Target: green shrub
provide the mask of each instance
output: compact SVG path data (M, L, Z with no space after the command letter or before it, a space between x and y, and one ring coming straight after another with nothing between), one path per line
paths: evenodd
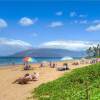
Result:
M46 83L41 85L32 92L33 97L35 97L39 99L40 100L87 100L87 98L90 98L90 100L100 100L100 84L99 86L100 80L100 64L98 63L94 65L87 66L83 68L76 69L69 73L67 73L62 77L58 79L51 82Z

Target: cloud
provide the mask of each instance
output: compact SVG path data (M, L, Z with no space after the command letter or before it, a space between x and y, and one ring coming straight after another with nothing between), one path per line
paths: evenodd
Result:
M49 25L48 26L52 28L59 27L63 26L63 23L60 21L56 21L54 22L53 22Z
M100 23L98 24L89 26L86 30L86 31L91 32L100 31Z
M61 11L57 12L56 13L57 16L62 16L63 14L63 12Z
M87 24L89 22L86 20L75 20L71 23L76 24Z
M72 17L77 16L76 12L72 11L74 12L70 12L70 17Z
M74 41L71 40L67 41L52 41L41 44L39 47L44 48L55 48L64 49L76 51L81 51L85 50L91 46L95 45L93 46L97 45L97 43L88 41Z
M7 27L7 23L4 19L0 19L0 28L4 28Z
M31 19L27 17L22 17L24 18L21 18L19 22L21 24L19 25L25 26L29 26L35 24L38 20L38 18L32 19Z
M88 16L84 14L77 14L77 12L73 11L71 13L70 11L70 15L69 13L70 17L75 17L82 18L86 18Z
M1 47L0 52L0 57L2 54L2 56L14 54L14 53L25 50L32 48L32 45L31 44L21 40L17 40L4 38L0 38L0 49Z
M82 20L78 22L81 24L87 24L88 21L86 20Z

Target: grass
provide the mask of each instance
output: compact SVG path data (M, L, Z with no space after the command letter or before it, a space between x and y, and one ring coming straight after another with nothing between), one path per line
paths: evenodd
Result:
M67 73L62 77L58 79L51 82L49 82L45 84L43 84L38 87L32 92L33 98L38 98L38 100L100 100L100 84L99 86L100 80L100 64L98 63L94 65L87 66L83 68L76 69L69 73Z

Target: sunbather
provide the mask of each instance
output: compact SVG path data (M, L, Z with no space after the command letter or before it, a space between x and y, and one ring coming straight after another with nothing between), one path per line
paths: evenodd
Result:
M21 77L17 79L12 83L24 84L27 84L29 81L29 79L24 77Z
M77 62L73 62L72 65L79 65L79 63Z
M39 78L39 73L34 72L34 74L32 76L33 81L37 81Z
M58 67L57 70L60 71L68 70L69 68L68 69L68 64L66 63L62 65L64 66L62 67Z
M35 71L33 75L29 74L28 73L23 76L25 77L21 77L15 80L13 83L24 84L26 84L30 81L37 81L39 78L39 73L35 73Z

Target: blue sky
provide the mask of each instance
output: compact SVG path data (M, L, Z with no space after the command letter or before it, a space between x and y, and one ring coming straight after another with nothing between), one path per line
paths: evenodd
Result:
M63 0L56 1L58 0L52 1L49 0L45 1L40 0L36 1L25 0L19 1L13 1L3 0L5 1L0 1L0 38L8 39L10 41L11 39L16 40L20 40L28 43L35 47L38 45L40 45L50 42L48 43L55 41L86 41L98 41L100 38L100 2L98 1L85 1L81 0L75 1L61 1Z

